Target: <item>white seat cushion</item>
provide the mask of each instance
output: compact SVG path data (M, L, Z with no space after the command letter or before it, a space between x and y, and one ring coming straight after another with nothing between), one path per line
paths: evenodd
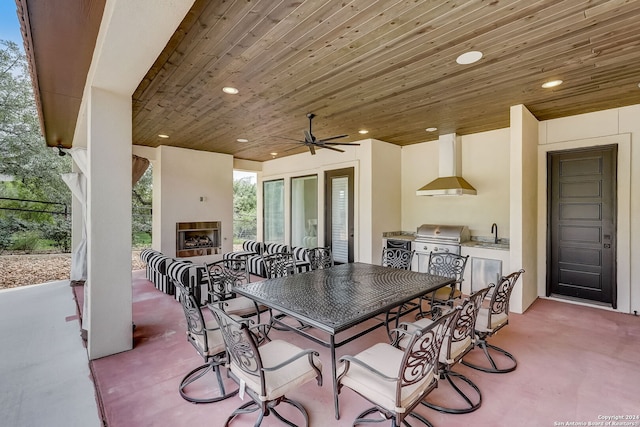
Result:
M387 381L355 363L351 363L347 374L341 379L341 383L355 391L375 404L388 410L400 413L406 412L406 408L422 397L423 393L435 379L433 369L419 382L403 388L401 396L401 406L396 408L396 381ZM355 358L390 377L395 377L399 374L400 366L402 362L404 351L385 343L378 343L356 355ZM339 370L344 371L344 366Z
M223 310L227 313L231 315L235 315L243 317L252 315L256 314L256 306L252 299L242 296L237 296L237 297L225 300L215 304L221 304ZM260 310L264 309L264 306L259 306Z
M264 396L260 396L260 400L265 401L269 401L285 395L290 391L305 383L315 379L317 375L316 371L311 367L307 354L275 371L269 371L265 372L265 376L266 392ZM274 340L259 347L259 351L261 356L264 368L272 367L303 351L301 348L282 340ZM248 388L260 393L260 381L259 376L250 375L243 371L232 362L230 369L240 380L244 380ZM318 358L314 357L315 365L321 370L321 364Z
M201 354L205 356L212 356L216 355L225 351L225 345L221 333L219 329L213 330L207 330L206 333L207 337L208 349L205 349L204 340L204 336L188 333L195 343L199 348ZM213 322L207 322L210 324L206 327L212 329L217 326L217 323Z
M491 325L488 325L489 308L483 308L480 308L476 321L475 329L480 332L493 332L506 324L508 319L508 314L504 313L495 314L491 316Z

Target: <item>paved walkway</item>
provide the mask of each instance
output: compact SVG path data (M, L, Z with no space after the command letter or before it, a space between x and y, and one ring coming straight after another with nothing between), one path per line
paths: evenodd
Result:
M86 350L81 339L75 301L67 280L0 291L0 426L27 427L57 426L64 427L97 427L103 425L99 419L94 387L91 378Z

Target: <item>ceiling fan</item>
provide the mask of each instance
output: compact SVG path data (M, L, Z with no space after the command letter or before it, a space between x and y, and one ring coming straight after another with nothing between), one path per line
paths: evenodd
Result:
M352 143L330 142L342 138L349 136L345 134L333 136L332 137L319 139L314 136L312 132L312 121L315 116L313 113L307 113L307 117L309 120L309 130L304 130L304 141L297 141L308 147L311 154L315 156L315 148L326 148L335 151L344 152L344 150L334 147L339 145L344 146L359 146L359 143ZM287 140L291 138L283 138Z

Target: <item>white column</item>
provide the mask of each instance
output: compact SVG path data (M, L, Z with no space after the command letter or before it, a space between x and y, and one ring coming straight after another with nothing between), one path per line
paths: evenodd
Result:
M87 312L83 315L88 318L88 351L90 360L132 349L131 237L132 141L132 110L131 97L92 87L89 94L88 113L88 273Z

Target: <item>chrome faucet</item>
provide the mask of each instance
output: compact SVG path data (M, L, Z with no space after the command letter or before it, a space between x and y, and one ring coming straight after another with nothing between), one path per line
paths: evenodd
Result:
M491 233L494 234L494 243L497 244L498 242L498 228L496 223L493 223L491 227Z

